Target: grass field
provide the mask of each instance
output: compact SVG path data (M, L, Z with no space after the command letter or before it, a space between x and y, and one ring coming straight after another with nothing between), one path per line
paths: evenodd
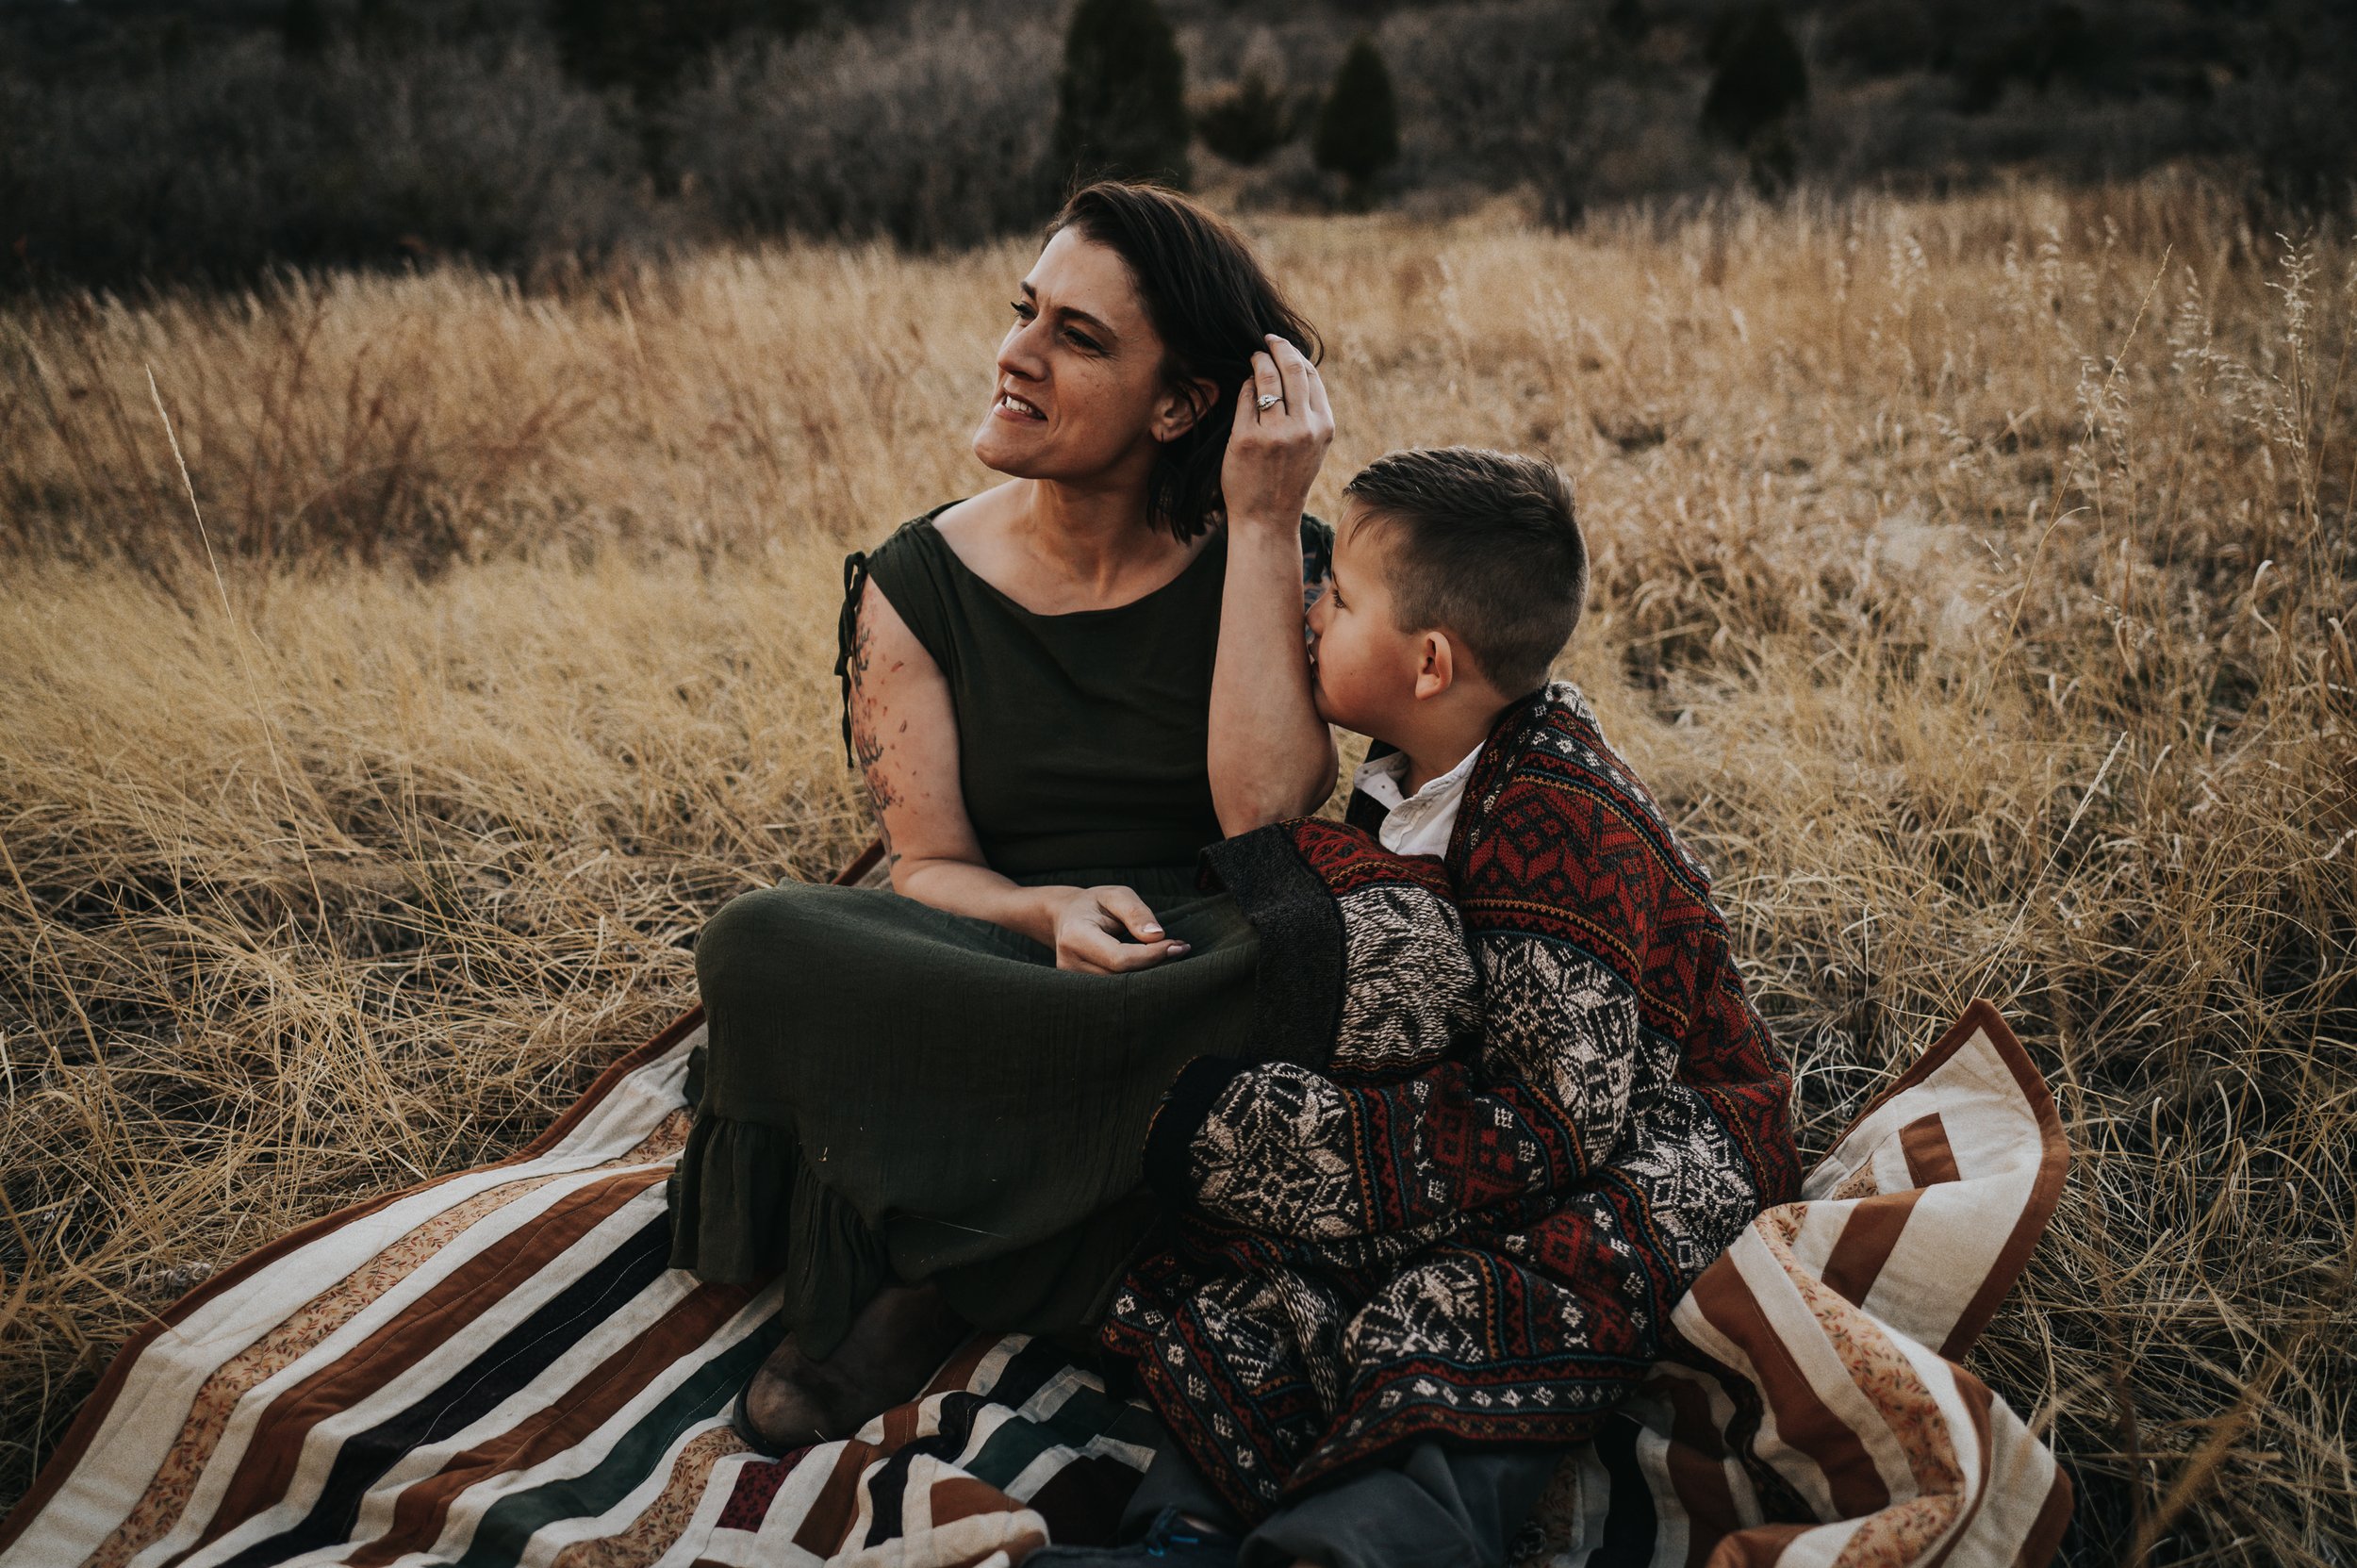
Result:
M1575 477L1598 567L1592 611L1566 662L1715 873L1752 984L1803 1073L1809 1150L1976 994L1998 999L2050 1076L2081 1158L2050 1237L1973 1364L2054 1444L2080 1483L2079 1560L2345 1563L2357 1546L2351 1276L2357 1250L2357 663L2342 620L2357 604L2349 366L2357 248L2246 233L2239 206L2196 182L2165 179L2099 191L2028 189L1919 205L1876 198L1597 220L1571 238L1523 231L1503 214L1440 233L1381 218L1271 223L1259 239L1328 337L1340 435L1312 506L1386 447L1465 440L1549 454ZM294 279L253 298L61 305L0 317L0 1502L15 1495L127 1330L223 1262L315 1214L503 1152L692 998L690 934L733 892L835 867L865 835L839 750L830 666L842 551L986 478L964 453L1022 246L940 260L816 248L715 256L552 299L470 273Z

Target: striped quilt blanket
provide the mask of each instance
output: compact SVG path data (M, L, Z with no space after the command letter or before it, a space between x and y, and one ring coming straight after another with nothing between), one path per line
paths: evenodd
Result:
M2069 1163L2068 1141L2042 1079L1994 1007L1977 1000L1934 1048L1883 1092L1805 1180L1801 1200L1766 1211L1701 1278L1673 1312L1673 1350L1603 1435L1566 1460L1542 1504L1531 1558L1587 1565L1708 1563L1711 1568L2038 1565L2054 1558L2070 1514L2072 1488L2050 1452L1984 1383L1958 1364L2026 1263L2059 1197Z
M1041 1542L1105 1540L1151 1450L1151 1419L1042 1343L982 1337L940 1370L925 1394L856 1435L769 1461L746 1451L724 1419L730 1397L775 1341L774 1297L670 1271L663 1183L687 1130L682 1080L701 1022L694 1014L618 1063L547 1134L510 1160L371 1202L307 1226L207 1280L126 1345L28 1494L0 1527L0 1568L250 1568L285 1563L639 1568L832 1562L909 1568L1017 1561ZM1600 1441L1570 1453L1517 1555L1525 1563L2005 1563L2051 1558L2069 1511L2069 1483L2016 1415L1956 1362L2023 1264L2058 1195L2068 1152L2044 1084L1992 1008L1982 1002L1878 1101L1809 1178L1804 1200L1764 1213L1676 1311L1677 1350Z

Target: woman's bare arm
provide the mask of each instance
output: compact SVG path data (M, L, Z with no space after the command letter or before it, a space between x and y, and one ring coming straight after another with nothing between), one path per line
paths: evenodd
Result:
M1303 506L1333 430L1331 411L1315 368L1289 342L1271 337L1272 354L1255 355L1256 378L1241 389L1222 476L1228 517L1228 558L1210 710L1209 774L1222 832L1230 836L1315 809L1332 790L1339 766L1331 730L1315 712L1304 630L1304 588L1299 529ZM1256 404L1262 392L1284 399L1263 412Z
M1061 967L1109 973L1144 967L1185 950L1184 945L1166 940L1152 913L1131 889L1022 886L987 867L963 801L955 716L947 678L872 578L865 582L849 662L851 746L880 823L895 891L934 907L992 921L1055 949Z

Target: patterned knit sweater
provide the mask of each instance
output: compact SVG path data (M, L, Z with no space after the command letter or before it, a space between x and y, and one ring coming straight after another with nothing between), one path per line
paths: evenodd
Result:
M1392 855L1368 832L1374 802L1355 798L1348 825L1306 818L1267 826L1207 850L1205 872L1237 897L1263 942L1255 1015L1262 1065L1206 1059L1189 1065L1158 1115L1146 1153L1147 1178L1174 1205L1173 1244L1130 1271L1101 1331L1193 1457L1244 1517L1257 1520L1295 1492L1431 1437L1459 1445L1570 1443L1586 1437L1656 1360L1672 1306L1755 1213L1797 1193L1788 1069L1745 993L1703 869L1678 842L1574 687L1558 682L1505 711L1476 761L1445 857Z

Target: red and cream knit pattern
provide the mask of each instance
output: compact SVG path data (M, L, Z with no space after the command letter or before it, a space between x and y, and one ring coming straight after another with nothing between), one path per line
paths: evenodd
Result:
M1236 896L1261 934L1261 1065L1198 1062L1176 1084L1146 1150L1147 1175L1177 1210L1174 1244L1124 1280L1102 1333L1198 1463L1246 1518L1263 1515L1293 1492L1432 1436L1459 1444L1570 1443L1588 1437L1659 1359L1672 1307L1757 1213L1797 1193L1788 1068L1745 994L1707 879L1570 685L1557 683L1505 712L1476 762L1445 858L1393 856L1375 840L1372 802L1357 798L1346 825L1309 819L1275 824L1207 850L1207 870Z

